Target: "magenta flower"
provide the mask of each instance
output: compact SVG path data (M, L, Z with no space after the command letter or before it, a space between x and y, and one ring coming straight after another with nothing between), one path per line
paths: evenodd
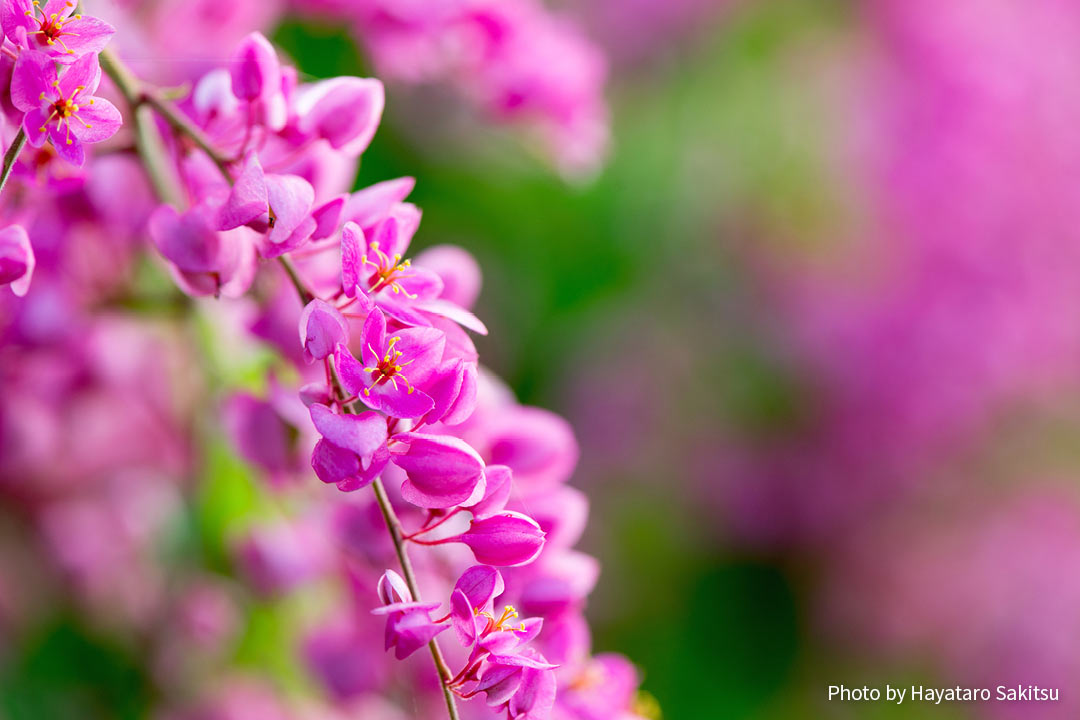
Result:
M158 207L150 217L148 229L154 243L163 256L171 262L174 276L179 285L190 295L223 295L230 297L242 295L251 286L256 269L255 248L242 228L226 232L217 232L212 228L207 208L198 206L181 214L167 204Z
M481 565L470 568L463 573L457 582L451 595L450 620L462 645L472 651L461 677L468 677L479 669L480 664L488 655L503 656L512 654L515 649L528 643L538 635L543 623L539 617L521 621L513 606L506 605L497 619L492 611L493 599L503 593L505 587L501 576L497 570L489 566Z
M273 95L281 92L281 69L276 52L268 40L259 32L248 34L234 52L230 65L231 90L238 99L249 101L268 100Z
M493 600L504 592L505 584L499 571L492 567L483 565L470 567L461 574L455 584L453 593L461 592L468 602L470 608L480 611L489 610Z
M273 258L298 248L306 242L318 228L318 220L311 214L316 192L308 181L296 175L265 174L257 156L253 153L246 158L242 171L219 210L215 229L226 230L245 226L263 235L259 253L264 257Z
M377 590L380 600L383 605L389 605L397 603L401 603L412 602L412 595L405 581L397 572L387 569L380 578L377 584Z
M300 316L299 326L301 343L304 349L305 360L310 364L316 360L321 360L333 354L336 344L348 342L349 328L347 321L336 308L321 300L315 299L306 306Z
M542 655L531 648L525 648L517 655L492 657L477 685L469 696L482 692L486 694L487 704L506 712L510 720L542 720L548 717L554 705L556 696L556 681L552 665L547 663Z
M339 346L335 356L342 383L348 392L355 395L370 408L382 411L395 418L417 418L434 409L434 400L421 390L438 366L443 354L446 339L441 331L428 327L408 328L388 334L385 316L376 307L367 317L360 336L362 364L343 346Z
M415 267L405 256L412 237L419 224L419 215L406 209L412 206L401 205L372 229L369 239L356 223L347 222L342 233L342 287L347 297L358 297L363 301L372 302L396 319L407 324L430 325L413 307L416 301L432 300L438 297L442 288L440 279L434 273Z
M482 519L473 519L468 530L460 535L439 542L461 542L469 546L472 550L478 562L490 565L503 566L515 566L528 564L539 556L544 546L545 534L538 524L526 515L511 511L504 511Z
M358 155L367 149L379 125L385 102L383 85L379 80L367 78L339 77L322 81L306 87L297 94L296 111L300 118L299 129L304 135L325 140L334 149L351 156Z
M11 86L11 101L24 114L23 127L30 144L39 148L48 138L60 157L77 166L81 166L85 159L83 143L97 143L112 137L122 125L121 115L114 105L105 99L93 96L99 85L101 73L96 55L89 54L80 58L58 75L56 66L47 56L37 53L25 52L20 54L14 69Z
M0 230L0 285L9 285L12 292L17 296L25 296L29 289L35 265L35 256L25 229L18 225L12 225Z
M499 511L481 516L474 516L465 532L444 538L427 540L412 537L412 542L422 545L439 545L451 543L462 543L470 547L477 561L486 565L512 567L530 564L539 557L545 545L545 533L532 518L514 511ZM471 498L460 504L467 509L469 504L477 502ZM483 490L484 485L477 485L477 491Z
M102 51L115 31L110 25L97 18L74 13L77 6L76 0L47 0L43 8L37 0L3 0L0 10L0 23L7 38L20 47L39 52L52 61L69 64L88 55L95 55Z
M315 404L309 408L312 421L322 438L316 445L312 455L312 467L323 482L337 484L340 489L346 491L357 490L370 484L379 474L389 458L386 448L387 430L385 418L375 413L364 413L360 415L337 415L325 405Z
M408 598L389 603L372 611L373 614L387 616L385 635L385 649L394 648L397 659L404 659L425 645L440 633L450 628L448 624L432 622L430 612L439 607L439 602L413 602L409 593ZM391 576L389 580L380 580L380 589L385 585L395 585L401 588L405 587L403 580L393 570L387 570L383 577ZM390 595L380 592L380 596L390 600Z

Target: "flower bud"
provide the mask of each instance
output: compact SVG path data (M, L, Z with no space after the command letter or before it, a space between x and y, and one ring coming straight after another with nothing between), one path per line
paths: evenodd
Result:
M281 90L281 70L275 50L268 40L260 33L256 32L244 38L234 53L230 65L230 73L232 93L241 100L253 101L259 99L267 99Z
M539 555L544 545L544 532L537 523L527 516L511 511L506 511L487 518L475 519L471 522L469 530L453 539L467 545L471 548L477 561L484 564L499 566L516 566L530 563Z

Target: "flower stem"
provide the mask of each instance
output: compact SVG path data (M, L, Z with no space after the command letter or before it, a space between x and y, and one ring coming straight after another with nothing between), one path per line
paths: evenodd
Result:
M302 280L295 266L289 258L284 255L278 257L279 262L288 276L300 298L303 305L306 305L312 301L314 297Z
M185 136L210 157L225 177L231 181L232 177L228 159L218 150L214 146L201 130L176 108L174 104L155 91L144 89L140 97L140 101L151 107L170 125L177 134Z
M6 185L7 181L11 174L15 161L27 142L27 137L24 129L20 127L21 128L4 155L2 170L0 170L0 193Z
M99 56L101 69L113 82L124 97L133 114L137 150L156 194L162 202L178 206L182 203L183 194L175 177L167 168L166 160L167 154L161 137L155 124L150 109L142 106L142 96L141 83L121 62L110 49L104 49Z

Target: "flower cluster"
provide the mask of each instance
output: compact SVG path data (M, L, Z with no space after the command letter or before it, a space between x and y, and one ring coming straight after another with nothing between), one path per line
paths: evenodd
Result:
M101 78L98 56L115 30L103 21L76 13L76 3L72 0L48 0L43 7L37 0L5 0L0 7L0 48L9 78L5 115L20 132L12 142L39 148L48 143L53 152L73 165L80 166L85 162L84 143L97 143L112 137L121 125L119 111L109 101L94 95ZM28 291L35 265L34 251L25 230L16 224L0 230L0 284L7 285L16 295L23 296ZM5 161L0 188L12 170L13 157Z
M179 477L191 471L186 437L198 383L156 356L188 354L190 348L143 341L138 322L99 323L97 311L140 302L124 294L147 243L184 293L168 300L183 312L204 296L209 323L233 341L264 344L278 351L263 392L236 393L222 405L222 425L243 459L265 472L269 492L288 498L298 511L247 529L231 548L256 594L287 594L329 582L340 589L337 609L305 627L302 658L336 704L369 709L364 716L396 718L391 699L400 675L379 652L379 634L398 660L428 645L435 665L411 680L414 702L430 708L424 716L594 719L635 717L637 671L619 656L592 656L582 609L598 575L597 561L574 550L588 514L585 496L566 485L576 463L577 445L566 423L548 412L521 406L482 366L471 335L488 332L472 310L481 286L477 264L465 251L444 245L410 253L422 212L407 200L415 181L402 177L350 191L358 161L379 126L385 99L381 81L350 76L305 83L258 31L241 38L224 66L199 69L187 92L159 88L147 78L173 77L170 72L135 72L122 55L140 42L120 39L121 54L104 47L115 29L138 28L152 16L119 11L107 23L63 1L2 0L5 113L12 119L3 171L3 214L18 221L0 231L0 282L6 285L3 345L36 360L0 374L0 384L22 399L20 388L51 387L47 398L27 391L18 425L0 412L3 492L25 501L62 568L102 604L122 606L146 634L162 616L187 647L216 645L235 622L235 591L194 571L174 602L149 558L153 535L179 510ZM487 78L490 101L508 111L529 105L575 138L583 137L576 99L548 92L551 80L520 67L516 77ZM548 16L522 3L528 19L507 8L470 9L470 23L491 33L486 72L528 49L498 38L547 31ZM15 480L48 465L46 455L83 470L82 497L63 497L64 473L35 489ZM85 447L60 442L72 416L64 402L103 418ZM182 658L166 652L153 660L163 675L176 674ZM113 422L101 404L123 397L126 423ZM80 334L63 330L78 311L88 316ZM333 487L313 494L310 475ZM106 153L87 146L108 141Z
M257 325L263 337L288 348L305 383L298 392L308 418L280 400L239 396L230 403L231 432L244 455L280 479L295 475L302 448L292 439L315 429L309 464L319 479L349 493L373 486L399 558L407 557L407 546L437 548L446 555L439 563L402 561L405 577L391 570L379 574L376 614L386 616L385 642L399 660L412 654L452 626L461 645L460 670L442 678L446 689L467 700L480 695L512 717L545 718L556 704L556 677L569 681L563 713L611 701L594 697L601 686L585 681L607 665L590 658L580 610L597 577L596 561L571 549L583 529L588 507L581 495L565 486L578 454L573 436L563 421L543 411L518 406L500 384L481 369L469 331L484 334L487 328L470 310L479 292L479 273L471 256L455 247L436 247L410 258L410 244L420 225L420 210L406 201L414 182L406 177L326 200L310 166L291 167L280 159L325 146L356 153L369 143L382 105L381 85L344 78L268 92L265 78L289 77L264 39L253 35L236 51L230 76L212 72L194 88L195 100L216 98L192 109L205 141L224 153L226 172L194 154L180 161L203 166L187 189L195 204L184 211L162 205L150 221L155 240L187 292L233 294L247 290L255 257L289 259L290 284L279 283L274 292L306 300L304 307L268 302ZM353 580L376 570L387 549L370 547L369 505L314 510L336 518L337 537L307 557L297 556L295 537L311 535L312 519L258 529L243 546L241 557L260 588L288 593L347 564ZM342 678L340 664L363 665L328 626L313 636L310 659L331 689L347 698L372 683L371 673ZM194 238L207 249L196 257L209 259L233 242L243 262L181 265ZM346 124L324 121L333 107L364 108ZM265 331L286 324L285 314L294 316L300 342ZM633 681L625 683L613 712L627 713L634 699ZM449 583L441 601L421 600L418 587ZM537 616L519 622L512 601ZM360 593L351 602L366 608L370 600ZM276 105L285 123L272 125Z

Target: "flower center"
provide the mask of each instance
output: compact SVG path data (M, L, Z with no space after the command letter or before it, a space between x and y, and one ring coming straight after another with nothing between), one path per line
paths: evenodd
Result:
M53 111L59 118L64 119L74 116L80 108L75 104L71 98L64 99L62 98L53 103Z
M409 394L413 393L414 389L408 379L402 372L404 366L411 364L412 360L401 363L398 362L404 353L394 348L395 344L400 341L400 337L394 336L389 341L386 352L375 367L365 367L364 371L372 374L372 385L384 384L390 382L396 391L398 389L397 380L401 380L405 385ZM364 394L370 397L370 388L364 388ZM374 355L379 355L369 344L369 348Z
M26 16L36 20L40 29L31 32L30 34L41 35L47 45L59 44L67 54L75 54L72 50L67 47L60 38L64 35L74 35L70 32L65 32L63 28L64 24L72 19L81 19L81 15L77 14L69 17L63 17L59 14L55 13L45 16L38 0L34 0L32 9L25 12ZM68 1L64 7L68 8L74 8L76 3ZM40 19L34 17L37 11L42 13Z
M379 249L379 242L372 242L369 247L375 255L375 260L369 259L367 253L360 258L363 265L370 265L375 269L370 281L370 292L376 292L385 287L389 288L396 294L403 294L411 299L415 299L417 295L409 294L398 281L411 276L408 272L412 262L408 259L402 260L401 254L395 254L392 258Z
M75 102L76 95L85 90L85 86L77 86L70 97L65 98L59 88L59 81L54 81L53 85L59 96L49 103L50 113L38 131L42 133L46 132L48 125L56 119L58 127L63 126L66 132L66 144L72 144L70 125L72 119L81 123L89 130L93 125L86 122L78 113L82 106ZM40 96L41 101L47 100L46 94L42 92ZM95 100L91 97L86 105L93 105Z
M475 614L486 618L488 622L484 632L485 634L490 632L507 630L516 631L524 631L525 627L523 623L519 623L519 627L506 627L507 623L519 617L518 611L511 605L506 605L499 619L495 620L493 616L485 611L478 612Z

